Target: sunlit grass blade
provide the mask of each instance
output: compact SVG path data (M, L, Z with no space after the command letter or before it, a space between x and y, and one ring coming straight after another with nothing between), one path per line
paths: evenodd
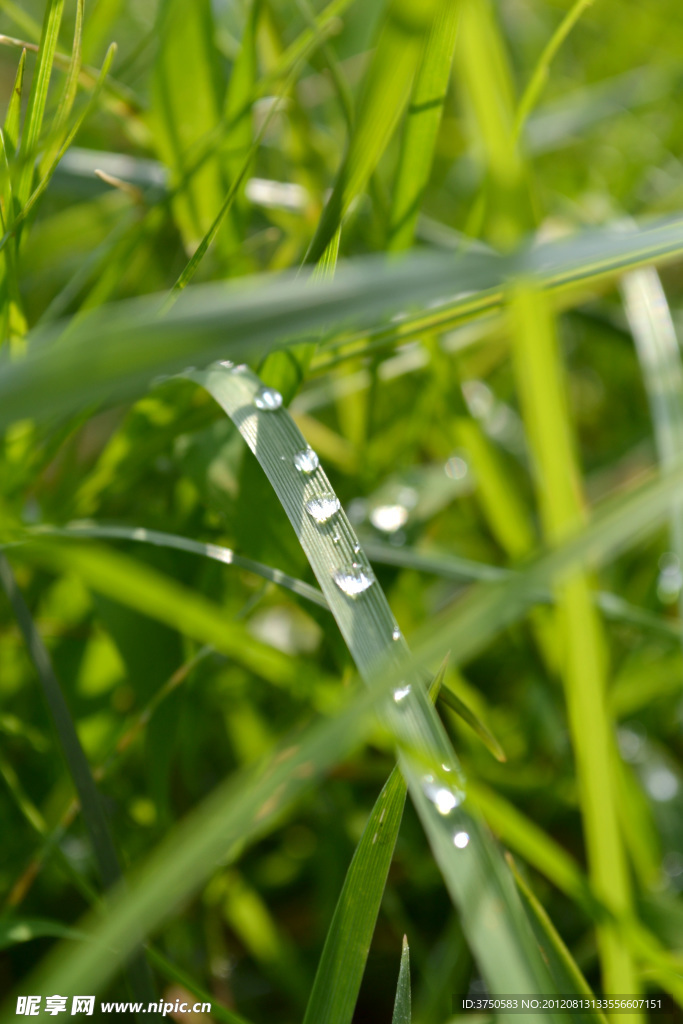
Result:
M411 996L410 973L410 956L407 936L404 936L403 941L401 959L392 1019L392 1024L411 1024Z
M350 1024L353 1014L402 817L407 787L397 767L390 776L371 812L349 868L329 929L304 1018L304 1024Z
M19 176L15 188L17 213L21 212L31 193L34 171L34 162L38 147L42 128L54 58L57 45L64 5L64 0L49 0L46 6L42 29L38 60L33 76L21 139L19 155Z
M326 206L307 255L307 262L317 263L333 237L353 201L365 187L391 138L407 103L426 34L440 5L445 6L445 0L427 0L418 6L403 0L389 0L382 29L363 87L354 128L330 198Z
M247 570L267 580L283 587L303 598L323 608L327 608L327 604L318 589L279 570L240 555L228 548L214 544L195 541L188 538L140 527L109 526L87 521L74 521L61 529L47 526L36 528L35 533L74 538L79 537L98 539L117 539L154 545L184 551L214 560L226 565L233 565Z
M39 174L41 178L46 173L60 149L61 137L66 129L77 93L82 61L82 37L85 0L77 0L73 43L71 61L66 77L61 98L54 118L50 126L49 140L41 159Z
M378 687L374 692L357 695L347 710L297 736L255 769L229 778L167 837L132 878L127 891L111 902L107 916L98 915L84 926L89 940L75 951L59 950L32 982L32 991L44 993L99 992L133 948L196 890L216 865L234 858L251 841L266 834L299 796L313 787L323 774L360 745L369 731L376 728L375 709L386 697L386 688ZM10 1005L1 1019L14 1019L15 1004Z
M415 80L401 143L401 150L393 192L393 201L389 227L388 248L393 251L411 247L424 191L428 183L433 161L437 138L450 78L460 12L457 2L439 5L428 36Z

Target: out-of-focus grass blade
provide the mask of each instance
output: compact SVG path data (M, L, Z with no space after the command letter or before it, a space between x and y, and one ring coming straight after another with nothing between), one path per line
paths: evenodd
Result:
M440 691L440 700L460 717L476 734L481 740L489 751L500 763L507 760L505 753L500 743L485 724L448 686L443 686Z
M322 469L318 465L310 474L298 471L295 456L306 449L306 442L290 416L282 407L282 399L245 368L216 365L205 371L185 374L204 386L235 423L260 463L295 530L351 654L369 686L374 683L378 670L411 677L408 651L385 598ZM400 743L400 764L451 897L462 915L463 928L491 991L513 991L519 986L530 985L529 991L540 991L551 985L500 852L479 820L460 806L461 772L447 736L424 687L416 679L415 684L405 682L398 690L387 721ZM425 751L418 761L409 752L413 750Z
M129 889L111 901L106 917L97 916L85 928L89 940L74 951L57 950L39 977L33 978L31 991L46 994L57 991L61 993L98 992L132 949L196 889L217 864L233 859L252 840L267 833L301 794L312 788L324 773L352 752L376 726L375 710L386 698L386 688L380 685L374 692L357 695L347 709L332 719L316 725L294 738L254 770L234 776L222 784L164 840L130 881ZM15 1006L6 1007L2 1020L14 1019Z
M162 954L152 946L147 946L147 957L166 978L179 984L185 989L193 994L201 1003L207 1003L211 1005L211 1018L223 1024L250 1024L245 1018L231 1011L216 1001L216 996L207 992L196 984L194 980L178 968Z
M84 932L64 925L60 922L37 918L9 916L3 916L0 920L0 949L7 949L14 945L44 937L65 938L77 940L82 940L87 937Z
M84 820L104 887L108 889L120 882L122 874L109 826L99 794L67 704L56 676L48 653L18 586L6 556L0 552L0 579L37 672L45 700L50 712L64 757L81 805ZM140 953L128 960L126 970L134 998L149 1002L155 997L146 961Z
M399 769L395 767L373 808L351 862L329 929L304 1018L304 1024L350 1024L354 1011L404 808L406 793L406 786Z
M21 54L14 84L4 123L3 131L8 157L13 156L16 151L19 140L21 109L26 58L26 50L24 49Z
M201 642L212 646L276 685L292 680L297 674L296 664L278 651L259 642L241 625L231 621L217 605L154 570L119 553L115 554L103 548L42 540L16 549L17 555L57 572L73 572L94 589L123 604L160 621Z
M354 129L330 198L326 206L307 255L307 262L317 263L329 244L353 201L365 187L387 145L406 106L427 33L439 7L454 6L446 0L424 0L419 5L406 0L389 0L375 51L365 79Z
M77 93L82 61L82 37L85 0L77 0L74 37L71 60L59 105L53 122L50 126L50 139L41 159L39 173L42 178L52 163L60 148L61 136L66 127Z
M409 944L406 936L404 936L394 1007L392 1018L392 1024L411 1024L411 997Z
M554 58L569 34L584 12L595 0L576 0L563 19L542 53L519 103L515 120L515 135L520 135L532 110L536 105L548 79L550 66Z
M49 0L45 10L37 65L34 72L22 134L19 155L19 175L15 191L17 212L21 211L31 192L34 170L34 162L40 138L52 70L64 5L64 0Z
M503 278L521 274L536 280L545 290L563 290L583 282L614 277L636 265L678 258L683 254L683 221L678 217L657 226L631 231L606 230L585 233L570 242L547 243L505 259L490 254L470 253L463 256L420 254L390 266L376 259L359 260L337 269L334 280L321 282L311 289L305 276L242 280L238 290L215 285L187 290L171 315L159 321L159 299L120 303L92 313L87 320L71 331L68 345L50 347L56 328L34 333L28 358L0 370L0 426L22 418L43 418L54 413L78 410L94 401L117 401L147 387L153 375L180 371L190 362L205 364L215 359L258 360L277 345L294 344L314 330L339 331L352 320L379 318L440 297L456 288L477 294L463 295L439 310L420 314L379 332L385 338L403 338L419 324L427 331L501 306Z
M395 251L409 248L412 244L423 194L429 180L437 139L450 78L460 12L458 3L439 4L429 33L415 80L402 139L400 156L394 187L389 229L388 248Z
M559 991L568 994L584 996L588 999L594 999L594 994L584 977L574 959L558 933L544 908L520 873L512 858L509 854L507 858L524 902L542 951L547 960ZM571 1019L583 1021L588 1020L597 1021L606 1024L607 1020L602 1012L587 1008L575 1014L570 1014Z
M210 543L200 542L176 535L140 527L110 526L88 521L75 521L62 528L40 526L32 533L45 534L69 538L82 537L96 539L118 539L149 544L184 551L212 559L226 565L235 565L281 586L327 610L327 603L318 589L279 570L240 555L228 548Z

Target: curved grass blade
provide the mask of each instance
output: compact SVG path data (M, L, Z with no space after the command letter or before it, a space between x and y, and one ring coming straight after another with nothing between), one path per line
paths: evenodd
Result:
M37 527L31 534L44 534L68 538L113 539L144 543L187 552L223 563L245 569L267 580L285 588L320 607L327 609L327 603L318 589L279 570L240 555L228 548L210 543L200 542L176 535L140 527L110 526L88 521L74 521L61 528L46 526Z
M217 605L154 570L119 553L115 554L105 549L90 545L41 540L16 548L17 555L57 572L73 572L90 587L201 642L212 646L276 685L287 685L297 678L299 671L295 663L278 651L257 641L243 625L230 620Z
M49 0L45 10L40 42L38 60L33 77L19 151L20 170L15 190L17 213L23 210L31 192L34 170L34 160L37 152L44 116L49 86L64 6L64 0Z
M388 721L401 746L400 765L451 896L462 915L465 933L492 991L543 991L550 983L499 851L480 822L459 805L453 787L460 787L460 769L447 736L424 687L417 682L399 690ZM264 391L258 378L245 369L219 365L186 375L204 386L235 423L262 466L298 536L350 652L369 686L373 684L378 672L410 673L408 650L402 638L394 640L395 620L323 471L318 467L313 474L298 473L294 458L307 444L289 415L280 406L281 398L271 392L265 394L272 407L259 408L254 399L264 404ZM441 777L445 804L434 803L429 794L442 792L435 778ZM424 763L403 750L426 750L428 771Z
M412 244L423 194L428 184L454 56L460 10L458 2L439 5L429 33L415 80L402 139L400 156L393 192L393 202L389 228L388 249L397 251L409 248Z
M386 700L387 686L378 686L374 692L357 694L348 708L333 719L314 725L253 770L242 772L222 783L202 804L174 829L132 877L127 890L111 900L106 916L95 915L84 927L89 940L73 951L58 949L32 983L31 991L42 994L96 992L112 977L120 961L198 887L220 861L221 865L235 858L249 842L266 834L299 796L311 789L323 774L356 749L370 731L376 732L375 709ZM14 1019L15 1005L8 1005L0 1020Z
M442 686L439 696L443 704L448 707L464 721L475 733L481 740L492 755L500 762L506 762L506 755L500 743L485 724L454 692L449 686Z
M392 1019L392 1024L411 1024L411 996L410 973L410 956L407 935L403 939L400 967Z
M406 795L406 786L398 766L391 774L371 812L349 867L327 936L304 1018L303 1024L350 1024L352 1018L403 813Z
M37 938L50 937L83 940L87 937L84 932L64 925L60 922L37 918L8 916L0 917L0 950L9 948L17 944L27 942Z

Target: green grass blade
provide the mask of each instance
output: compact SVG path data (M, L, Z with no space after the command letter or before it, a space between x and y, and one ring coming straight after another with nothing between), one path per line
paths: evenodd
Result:
M414 85L402 138L399 162L393 192L393 200L389 231L388 248L395 251L409 248L412 244L423 194L427 186L432 166L438 133L451 74L460 11L458 2L439 5L426 42Z
M449 686L443 686L440 691L440 700L464 721L475 733L481 740L492 755L500 762L505 762L507 758L501 745L491 731L485 724L453 691Z
M365 80L354 129L330 198L326 206L307 255L308 263L318 262L338 229L352 202L364 189L387 146L407 104L427 32L439 7L445 5L445 0L427 0L418 6L405 0L389 0L382 30Z
M392 1024L411 1024L411 996L410 973L410 958L408 940L404 935L400 966L392 1020Z
M261 392L261 381L245 369L217 365L206 371L187 374L207 389L235 423L259 461L294 528L354 660L370 685L383 665L390 666L395 674L408 671L406 642L394 639L395 622L387 602L320 467L311 476L297 471L293 456L307 445L295 424L271 393L275 408L261 410L254 403ZM492 991L502 992L529 984L529 991L541 990L550 983L511 884L511 880L498 849L480 822L446 796L450 810L443 816L429 796L431 783L425 774L425 761L416 762L407 750L424 750L436 774L442 774L446 788L460 773L453 750L424 688L418 684L410 688L389 720L402 745L401 767L451 897L462 914L464 931ZM308 502L332 501L330 520L319 525L306 510ZM343 587L359 583L361 600L356 603Z
M291 660L279 652L255 640L243 625L228 620L225 614L217 605L154 570L119 553L115 554L105 549L94 546L55 541L34 541L16 549L17 556L37 563L56 572L73 572L94 589L123 604L160 621L201 642L212 646L276 685L285 685L297 677L298 669Z
M7 949L14 945L43 937L66 938L77 940L82 940L86 938L86 934L76 929L70 928L57 921L35 918L17 917L7 915L0 919L0 949Z
M82 41L84 10L85 0L77 0L75 25L71 59L58 108L50 128L50 138L40 162L40 177L44 176L59 151L61 143L61 137L67 126L69 117L77 94L82 62Z
M223 1024L250 1024L245 1018L231 1011L217 1002L214 994L210 994L197 985L195 981L184 972L180 970L169 960L157 950L150 946L146 948L148 958L168 980L176 982L195 996L197 1000L211 1005L211 1018Z
M8 156L13 156L16 151L19 140L21 109L26 58L26 50L24 49L21 54L11 97L5 118L3 130Z
M397 767L390 776L371 812L349 867L328 933L302 1024L350 1024L353 1014L402 817L407 787Z
M378 687L373 693L358 694L347 709L334 718L309 728L251 772L240 773L223 783L165 839L132 878L127 891L111 902L106 918L97 917L85 926L89 941L74 951L58 950L32 984L32 991L44 994L59 993L98 992L112 976L121 961L207 878L216 865L234 859L250 841L267 833L299 796L313 787L318 779L359 745L370 730L376 730L375 710L386 697L386 687ZM2 1020L14 1019L15 1004L6 1008Z
M30 195L34 172L34 162L37 152L42 128L48 93L65 0L50 0L46 6L41 36L37 66L34 72L22 134L19 155L20 165L19 176L15 191L18 211L22 210Z
M62 528L43 526L36 528L35 533L69 538L114 539L144 543L187 552L214 560L225 565L233 565L247 570L267 580L285 588L320 607L327 609L327 603L318 589L279 570L240 555L228 548L214 544L200 542L176 535L140 527L109 526L87 521L75 521Z
M594 0L576 0L563 19L543 51L520 100L515 120L515 133L517 137L521 134L531 112L537 104L548 79L550 67L557 53L580 18L587 8L593 4Z

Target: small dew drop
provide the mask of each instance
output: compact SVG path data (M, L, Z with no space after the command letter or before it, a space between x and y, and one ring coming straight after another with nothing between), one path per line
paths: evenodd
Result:
M402 635L399 627L395 626L392 631L392 641L396 641L400 640Z
M309 515L319 524L324 524L330 519L339 511L341 506L338 498L332 493L323 493L307 502L305 507Z
M374 574L370 568L353 563L351 566L344 567L333 574L334 581L341 591L348 596L354 598L371 587L375 580Z
M230 360L224 360L220 361L219 365L224 368L228 370L234 370L234 363Z
M282 406L283 400L282 395L276 390L270 387L264 386L257 391L254 397L254 403L259 410L266 411L276 411Z
M355 554L359 554L361 550L360 544L356 543L353 547L353 550Z
M317 470L319 466L319 458L316 452L312 448L307 448L296 453L293 458L296 469L300 472L306 474L311 474Z
M469 834L463 831L460 831L455 833L453 840L454 845L459 849L464 849L469 843L470 839Z
M445 464L444 471L449 478L455 480L462 480L468 475L468 464L464 459L458 456L452 456Z
M406 524L409 515L408 510L404 505L398 504L386 505L379 506L373 509L370 514L370 521L375 528L383 532L391 534L397 531Z
M394 701L398 704L402 703L409 695L411 692L412 688L410 684L397 688L393 692L393 697Z
M437 810L441 815L446 816L458 806L462 799L462 795L458 792L452 789L435 779L433 775L426 775L423 779L423 790L427 798L433 803Z
M233 374L242 374L248 372L249 368L247 364L242 363L233 366L232 369Z
M335 533L333 537L333 541L335 545L340 543L341 539L341 538L338 532L335 532Z

